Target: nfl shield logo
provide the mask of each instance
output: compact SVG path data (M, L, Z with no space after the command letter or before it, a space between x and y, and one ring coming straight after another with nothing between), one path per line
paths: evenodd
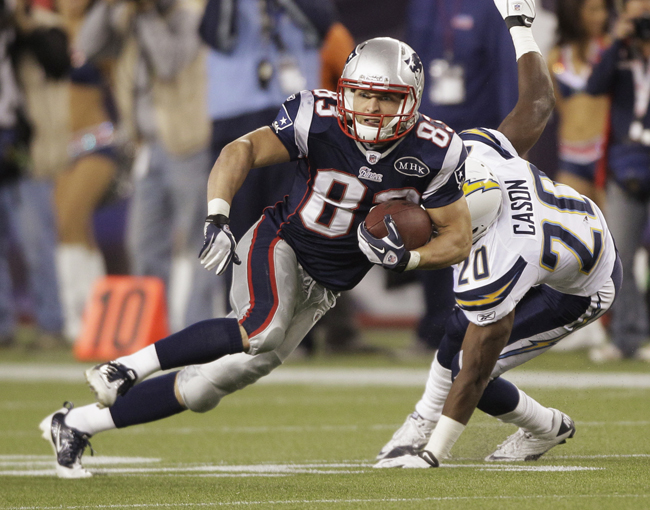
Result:
M366 151L366 156L368 163L372 165L376 164L379 160L381 156L381 153L373 151Z

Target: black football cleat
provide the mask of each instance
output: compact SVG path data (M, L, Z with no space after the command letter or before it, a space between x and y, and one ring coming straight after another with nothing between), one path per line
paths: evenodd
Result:
M56 470L58 478L86 478L93 475L83 467L80 461L86 447L90 445L89 440L90 436L70 427L65 424L65 417L74 406L69 402L65 402L63 408L48 416L40 423L43 438L50 443L56 456Z

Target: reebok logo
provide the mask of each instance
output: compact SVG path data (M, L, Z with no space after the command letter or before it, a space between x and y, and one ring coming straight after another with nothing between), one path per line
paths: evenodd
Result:
M483 322L494 319L496 317L496 313L497 312L493 311L486 314L479 314L477 318L478 322Z

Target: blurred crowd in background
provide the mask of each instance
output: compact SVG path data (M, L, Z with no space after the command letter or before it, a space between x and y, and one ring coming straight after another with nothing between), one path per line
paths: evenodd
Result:
M270 124L286 96L303 89L335 88L346 59L355 44L372 37L389 36L405 40L420 56L427 71L421 112L442 121L458 131L477 126L496 128L517 101L517 68L511 40L493 3L485 0L157 0L0 0L0 344L34 349L68 348L81 333L84 309L96 280L107 274L156 276L166 284L172 331L227 312L228 278L207 274L197 261L206 213L206 182L213 162L227 143L255 128ZM563 348L587 348L594 363L631 358L649 361L647 291L648 202L650 198L650 0L537 0L538 14L533 28L556 85L557 112L528 159L553 178L594 199L605 211L626 271L625 285L611 315L562 342ZM413 323L412 355L433 354L453 303L450 270L400 275L384 274L386 288L420 285L426 306ZM238 239L256 220L264 208L282 199L293 179L292 163L252 171L231 207L232 230ZM364 341L358 312L363 306L346 294L314 331L330 352L374 352ZM314 353L315 335L304 341L304 353Z

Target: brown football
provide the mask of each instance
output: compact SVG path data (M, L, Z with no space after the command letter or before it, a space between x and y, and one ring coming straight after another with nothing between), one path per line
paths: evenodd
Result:
M374 237L381 238L387 236L387 230L384 223L384 216L390 214L395 223L407 250L412 250L421 247L431 239L433 225L427 212L419 205L404 199L393 199L379 204L371 209L365 220L365 225L368 230Z

